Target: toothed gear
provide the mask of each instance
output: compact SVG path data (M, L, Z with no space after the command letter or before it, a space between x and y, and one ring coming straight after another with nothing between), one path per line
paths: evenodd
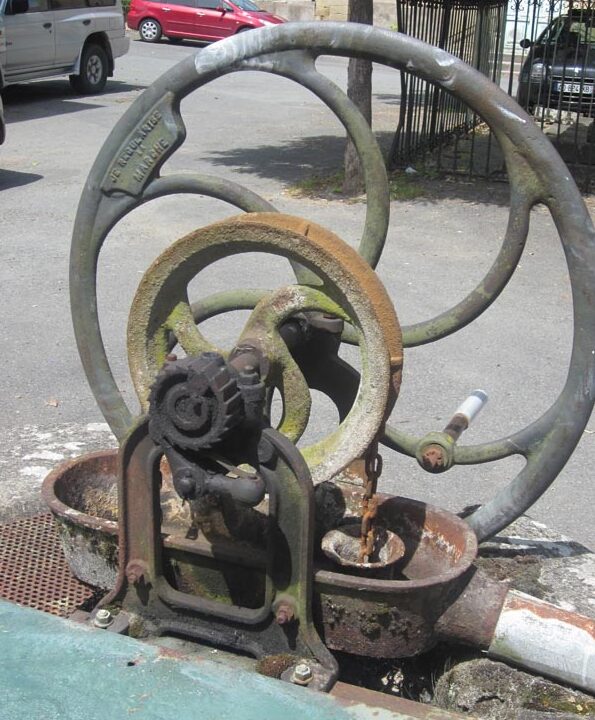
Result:
M150 433L155 442L187 450L208 449L223 439L227 432L243 419L243 402L235 379L230 372L223 357L217 353L209 352L201 355L168 362L157 376L150 393Z

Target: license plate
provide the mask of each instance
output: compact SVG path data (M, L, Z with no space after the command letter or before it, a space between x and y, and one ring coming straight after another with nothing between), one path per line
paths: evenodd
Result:
M593 95L593 85L589 84L583 84L582 87L580 83L557 83L557 90L560 91L560 87L562 87L562 92L567 93L575 94L579 94L582 92L583 95Z

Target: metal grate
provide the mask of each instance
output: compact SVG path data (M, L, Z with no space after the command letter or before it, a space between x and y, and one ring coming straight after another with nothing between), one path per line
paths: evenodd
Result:
M19 519L10 523L0 524L0 598L62 617L68 617L76 609L86 605L94 599L97 591L73 577L61 549L59 539L52 515L48 513Z

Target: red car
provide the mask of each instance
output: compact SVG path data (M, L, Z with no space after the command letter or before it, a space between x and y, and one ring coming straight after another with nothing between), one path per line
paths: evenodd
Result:
M167 0L163 3L156 0L132 0L127 17L127 24L131 29L139 31L141 40L148 42L158 42L163 35L174 40L186 38L207 41L216 41L242 31L286 22L283 18L261 10L250 0Z

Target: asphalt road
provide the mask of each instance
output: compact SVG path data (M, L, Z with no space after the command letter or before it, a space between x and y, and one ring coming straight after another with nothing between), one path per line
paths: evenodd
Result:
M0 288L0 339L2 347L0 442L0 518L39 507L38 491L42 477L62 458L113 443L83 376L71 329L67 282L69 243L78 200L93 160L115 122L145 87L184 56L201 50L197 45L146 45L134 40L129 54L118 61L116 74L103 96L76 98L63 78L8 88L3 95L8 126L7 142L0 149ZM516 275L497 303L469 327L438 343L406 352L403 388L392 419L397 426L419 435L441 429L461 400L477 386L490 394L489 404L462 441L468 444L498 438L524 427L547 409L563 387L572 341L571 296L563 254L550 216L543 207L532 212L530 240ZM286 212L306 217L332 229L354 246L359 241L365 208L362 203L298 200L286 195L287 185L339 167L344 142L341 128L333 115L304 89L286 80L252 72L227 75L183 100L182 110L189 132L185 143L163 170L207 172L242 183ZM505 186L436 184L423 199L393 203L389 239L379 269L404 325L430 317L453 305L475 286L494 260L505 230L508 212ZM143 271L166 246L188 231L237 212L221 202L189 197L161 199L136 210L110 234L99 267L100 308L106 344L126 399L134 406L125 353L125 328L129 305ZM523 463L518 459L455 469L441 476L426 475L414 462L386 451L381 489L424 499L454 510L486 500L512 479ZM558 480L530 512L535 518L595 548L594 422ZM253 256L225 260L192 287L196 296L231 287L269 287L292 281L281 260ZM398 112L398 77L394 70L375 68L375 126L383 143L389 140ZM231 345L246 315L238 313L207 324L207 330L220 345ZM335 420L333 409L317 398L310 438L322 435ZM340 59L322 58L318 68L344 86L347 66Z

